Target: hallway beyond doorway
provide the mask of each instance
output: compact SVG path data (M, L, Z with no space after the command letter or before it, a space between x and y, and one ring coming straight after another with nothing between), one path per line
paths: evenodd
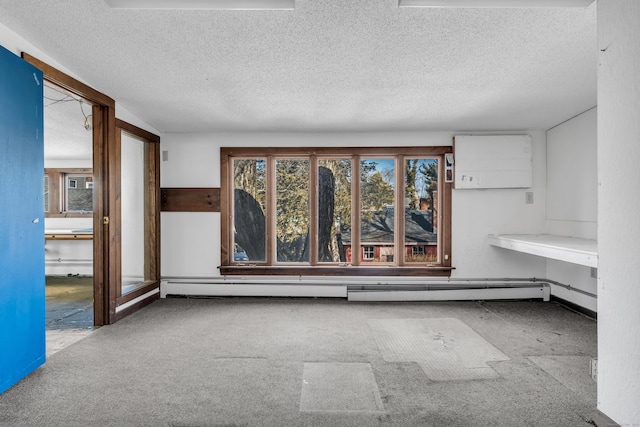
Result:
M46 276L46 297L46 353L47 357L73 343L85 337L94 331L93 304L93 276Z

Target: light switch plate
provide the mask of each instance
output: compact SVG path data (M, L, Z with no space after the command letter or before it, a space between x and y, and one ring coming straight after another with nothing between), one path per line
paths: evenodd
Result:
M526 204L533 204L533 192L526 192L525 195L525 200Z

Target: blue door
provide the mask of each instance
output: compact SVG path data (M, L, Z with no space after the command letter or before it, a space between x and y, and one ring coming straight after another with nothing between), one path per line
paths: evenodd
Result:
M45 362L45 303L43 181L44 166L43 125L43 80L41 72L15 55L0 46L0 394L6 390Z

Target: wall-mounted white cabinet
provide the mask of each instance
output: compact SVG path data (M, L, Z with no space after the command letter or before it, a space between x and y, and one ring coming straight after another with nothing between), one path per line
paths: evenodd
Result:
M456 135L454 139L455 171L455 189L517 188L530 188L532 184L532 141L530 135Z

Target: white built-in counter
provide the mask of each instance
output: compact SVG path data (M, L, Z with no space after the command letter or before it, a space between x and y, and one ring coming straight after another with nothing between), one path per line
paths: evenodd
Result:
M597 245L597 241L588 239L542 234L535 235L517 234L493 234L489 236L489 243L494 246L543 257L581 265L596 268L598 263Z

